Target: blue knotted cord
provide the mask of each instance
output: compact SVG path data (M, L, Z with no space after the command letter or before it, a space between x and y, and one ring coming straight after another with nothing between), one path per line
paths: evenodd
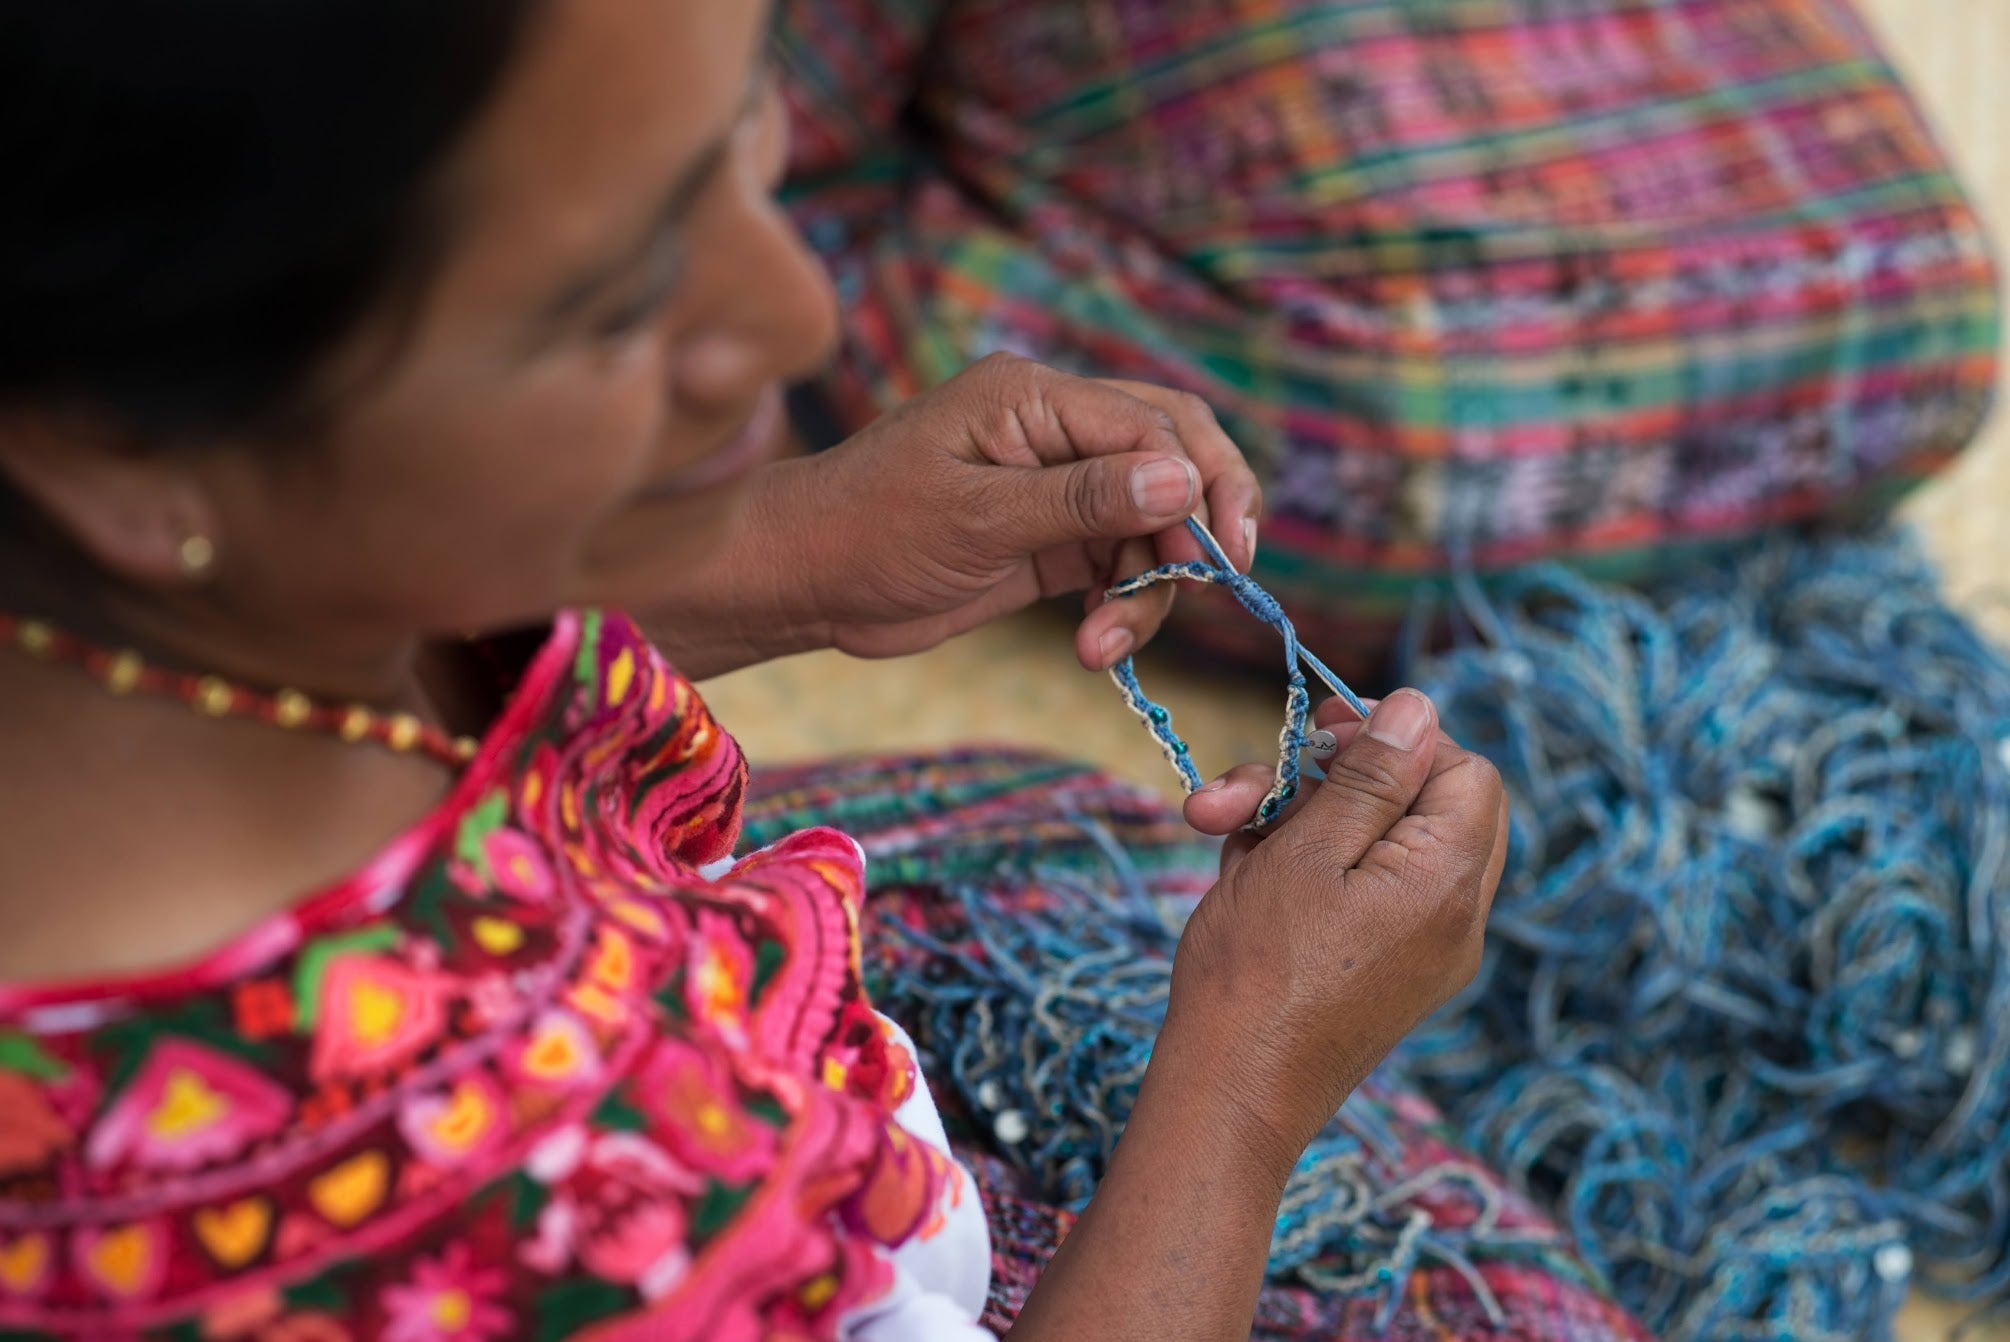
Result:
M1334 672L1299 643L1294 627L1278 602L1251 578L1234 570L1213 536L1194 518L1186 524L1207 557L1206 561L1185 561L1162 565L1108 589L1109 599L1129 597L1164 582L1193 581L1224 587L1254 617L1277 630L1283 640L1287 682L1284 725L1280 733L1278 759L1271 786L1246 829L1259 830L1276 820L1297 794L1300 774L1299 756L1306 743L1310 701L1304 670L1308 667L1365 720L1369 710ZM1186 742L1172 729L1170 712L1144 694L1131 657L1127 657L1109 671L1126 704L1150 732L1190 794L1203 784Z
M1628 1305L1670 1342L1884 1340L1909 1283L1986 1303L2010 1293L2010 662L1943 600L1930 569L1909 541L1883 536L1770 541L1637 592L1604 586L1554 566L1455 594L1480 642L1417 668L1450 733L1499 764L1515 800L1513 844L1479 980L1405 1047L1401 1067L1457 1118L1474 1147L1554 1207Z

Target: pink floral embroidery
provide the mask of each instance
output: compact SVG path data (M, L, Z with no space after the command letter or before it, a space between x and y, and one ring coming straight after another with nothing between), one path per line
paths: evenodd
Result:
M496 1301L506 1287L506 1274L499 1268L474 1266L471 1249L463 1242L449 1246L438 1258L417 1260L410 1283L385 1288L380 1298L387 1317L383 1342L481 1342L510 1335L513 1316Z
M685 990L686 1006L694 1018L716 1024L736 1045L746 1038L754 970L752 949L728 916L706 909L698 914L688 956Z
M327 967L322 985L310 1069L316 1082L356 1078L394 1069L413 1058L441 1035L445 1025L446 981L434 974L415 971L395 961L374 954L352 953L336 956Z
M744 1106L724 1064L677 1038L660 1041L636 1080L635 1089L646 1112L660 1121L663 1140L674 1155L691 1167L732 1183L753 1177L770 1164L775 1143L774 1128L755 1121Z
M485 1074L475 1072L459 1079L449 1090L412 1097L400 1108L399 1128L416 1153L428 1162L444 1166L459 1166L485 1157L504 1141L509 1131L507 1102L500 1088Z
M519 832L505 828L492 831L483 841L483 855L489 866L497 889L504 894L527 903L540 904L550 901L555 891L554 877L542 851L536 844Z
M649 1297L669 1290L689 1268L684 1200L703 1190L703 1182L639 1134L623 1133L607 1134L576 1150L579 1157L553 1190L554 1197L539 1216L536 1238L519 1254L527 1264L549 1274L558 1275L574 1257L592 1274L609 1281L636 1286Z
M540 1014L527 1039L505 1059L509 1073L514 1081L542 1088L567 1090L591 1083L601 1076L604 1061L588 1027L578 1016L559 1007Z
M246 1146L279 1130L293 1110L289 1093L242 1061L191 1041L169 1037L156 1041L143 1066L103 1116L86 1145L86 1160L100 1170L128 1161L145 1169L185 1171L241 1152Z

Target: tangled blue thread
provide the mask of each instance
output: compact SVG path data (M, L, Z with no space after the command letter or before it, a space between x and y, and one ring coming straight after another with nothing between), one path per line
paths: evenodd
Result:
M1300 780L1299 754L1305 746L1310 705L1304 670L1308 666L1365 720L1369 710L1332 670L1299 644L1294 627L1278 602L1250 577L1236 571L1206 529L1190 518L1187 525L1208 559L1164 564L1108 589L1109 599L1129 597L1164 582L1193 581L1224 587L1253 616L1278 631L1282 638L1288 679L1284 725L1280 733L1278 759L1272 785L1246 829L1258 830L1273 822L1294 799ZM1190 794L1201 786L1202 778L1192 761L1190 747L1172 728L1170 712L1144 694L1131 658L1127 657L1109 672L1125 701L1155 739Z
M1425 665L1417 682L1436 699L1448 731L1499 764L1515 800L1511 859L1492 914L1484 969L1461 1001L1409 1042L1402 1062L1506 1173L1549 1200L1627 1305L1668 1342L1885 1340L1909 1282L1987 1303L2010 1295L2010 664L1942 599L1929 566L1899 539L1843 538L1767 542L1634 594L1549 566L1461 599L1480 644Z

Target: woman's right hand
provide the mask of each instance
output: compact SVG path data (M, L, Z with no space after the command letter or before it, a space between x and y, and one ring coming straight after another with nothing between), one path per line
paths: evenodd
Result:
M1176 958L1167 1029L1184 1048L1214 1060L1221 1086L1238 1096L1252 1136L1269 1139L1287 1168L1352 1091L1408 1032L1470 981L1479 967L1486 918L1506 860L1509 812L1499 774L1487 760L1461 748L1439 731L1435 709L1423 695L1404 689L1378 705L1364 725L1337 703L1323 706L1317 718L1343 745L1322 782L1309 783L1297 805L1252 848L1240 835L1230 838L1222 878L1190 919ZM1244 822L1267 785L1268 769L1246 765L1188 800L1187 815L1199 828L1221 834Z

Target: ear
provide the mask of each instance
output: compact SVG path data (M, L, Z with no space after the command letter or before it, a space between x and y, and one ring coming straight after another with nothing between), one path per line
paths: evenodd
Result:
M138 586L158 589L186 585L183 546L198 536L218 548L217 513L203 488L194 458L147 443L105 419L86 413L55 411L9 411L0 414L0 470L18 493L103 570Z

